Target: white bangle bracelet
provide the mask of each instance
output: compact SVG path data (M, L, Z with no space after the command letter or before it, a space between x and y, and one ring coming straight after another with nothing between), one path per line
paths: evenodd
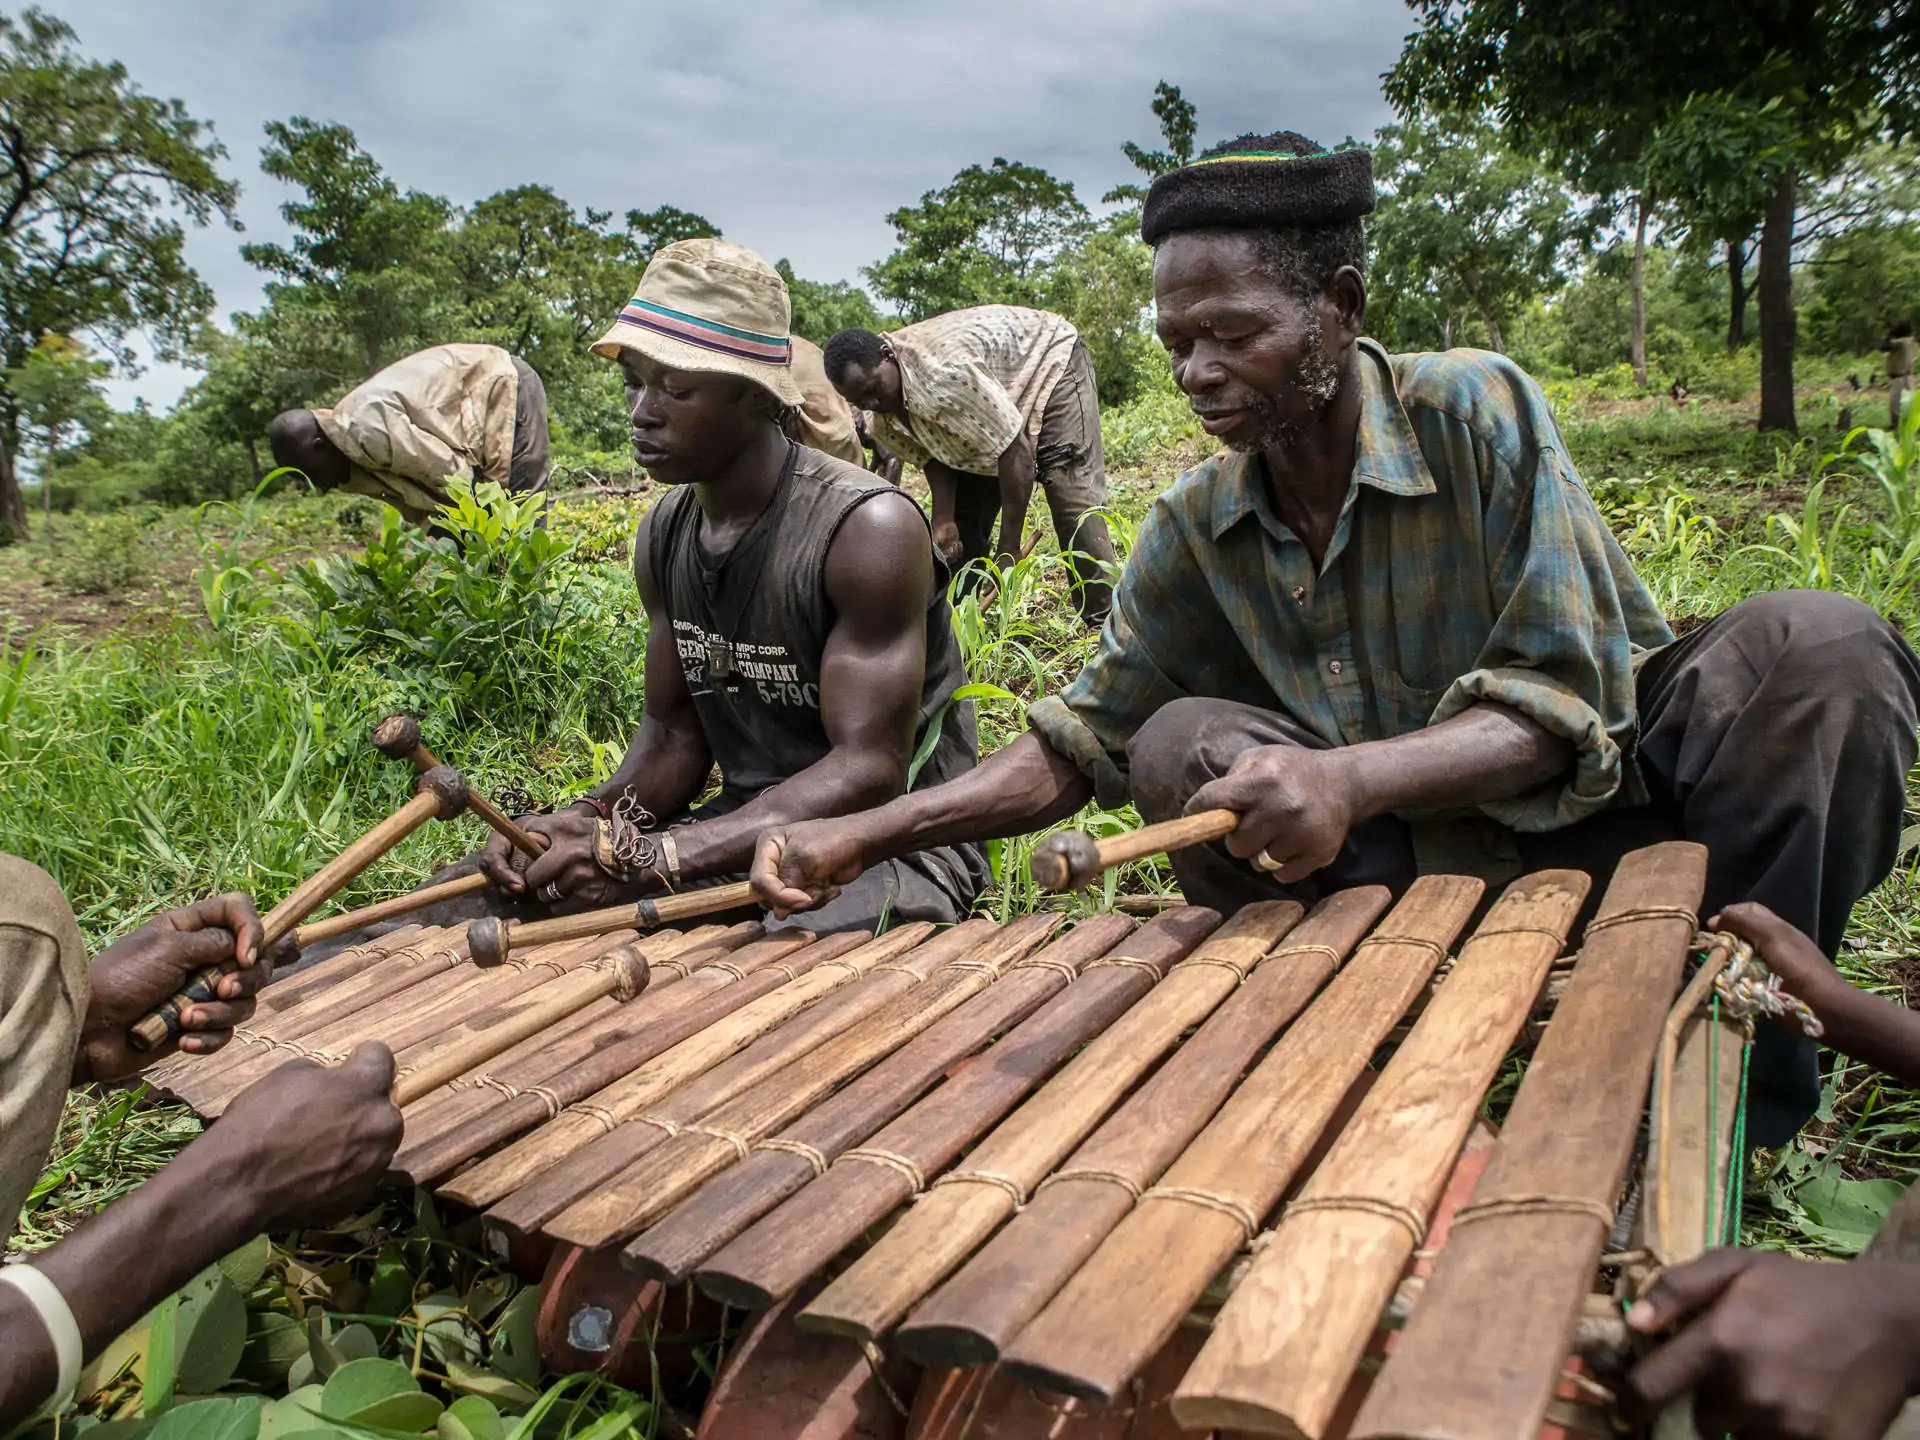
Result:
M29 1263L0 1265L0 1284L12 1285L38 1315L54 1347L57 1359L57 1383L53 1394L39 1412L42 1416L56 1414L70 1402L81 1372L83 1357L83 1341L78 1325L64 1296L54 1283Z

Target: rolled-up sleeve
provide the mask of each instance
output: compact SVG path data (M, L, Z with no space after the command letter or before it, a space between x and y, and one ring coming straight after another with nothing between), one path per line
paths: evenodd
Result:
M1665 627L1555 438L1520 464L1496 453L1484 517L1495 617L1474 667L1449 685L1429 720L1436 725L1480 702L1494 702L1518 711L1574 747L1572 771L1561 780L1529 793L1482 804L1484 813L1518 831L1544 832L1573 824L1614 803L1628 775L1637 721L1634 681L1636 636L1665 638Z

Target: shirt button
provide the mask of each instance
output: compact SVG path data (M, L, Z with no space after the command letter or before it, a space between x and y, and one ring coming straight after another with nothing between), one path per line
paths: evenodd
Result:
M1336 675L1340 674L1342 669L1341 664L1337 659L1330 662L1329 668L1331 672Z
M1296 585L1292 590L1292 598L1297 602L1303 601L1305 594L1305 587Z

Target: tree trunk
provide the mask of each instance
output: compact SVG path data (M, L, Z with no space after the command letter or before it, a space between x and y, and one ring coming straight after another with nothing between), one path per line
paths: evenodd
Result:
M1795 170L1790 166L1780 177L1766 207L1761 234L1757 284L1761 353L1761 386L1760 429L1796 430L1793 364L1796 333L1796 317L1791 285L1791 253L1797 195Z
M1635 384L1644 389L1648 383L1646 354L1645 267L1646 236L1649 207L1647 196L1643 194L1637 198L1637 220L1630 280L1631 306L1630 361Z
M1481 318L1488 332L1489 346L1494 352L1505 355L1504 339L1497 319L1490 311L1481 310Z
M24 541L30 536L27 513L10 449L6 446L4 438L0 438L0 526L10 530L15 540Z
M1725 351L1730 355L1738 351L1745 343L1744 317L1749 294L1744 273L1747 256L1745 239L1727 241L1726 247L1726 262L1729 290L1729 320Z

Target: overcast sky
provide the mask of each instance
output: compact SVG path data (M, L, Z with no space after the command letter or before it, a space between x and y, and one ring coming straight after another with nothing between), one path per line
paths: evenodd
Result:
M1005 155L1071 179L1087 204L1130 175L1120 142L1158 143L1149 103L1157 79L1175 82L1198 107L1200 144L1251 131L1295 128L1327 144L1369 133L1389 116L1378 85L1412 23L1402 0L1235 0L967 0L936 5L913 0L712 0L674 5L596 0L52 0L48 7L76 28L84 53L124 61L137 84L213 123L240 184L245 239L281 239L283 188L257 170L263 122L296 114L347 124L399 184L466 202L524 183L545 183L570 202L620 212L669 203L704 214L729 236L816 279L851 279L892 247L884 215L971 164ZM259 278L237 253L242 237L222 228L189 234L189 258L216 291L221 316L259 304ZM113 384L114 399L170 405L193 376L157 365L137 379Z

